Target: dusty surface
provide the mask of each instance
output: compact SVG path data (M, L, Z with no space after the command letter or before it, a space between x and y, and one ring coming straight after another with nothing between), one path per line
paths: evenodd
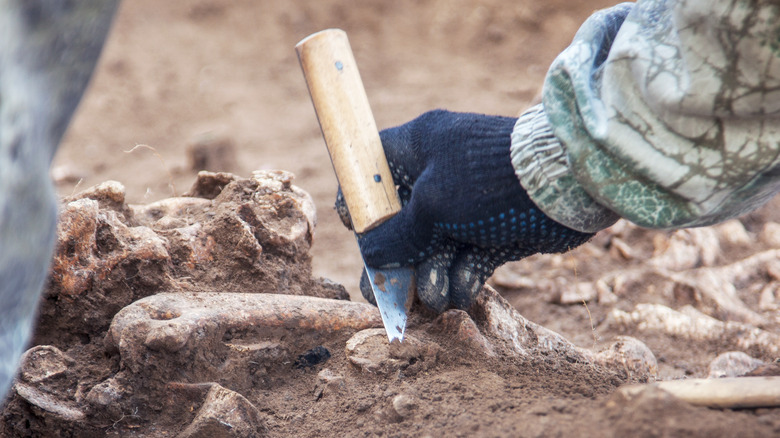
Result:
M221 342L238 346L217 358L230 364L258 350L264 359L256 368L229 367L216 383L213 374L197 374L197 366L217 360L204 354L165 362L178 368L129 373L133 366L107 335L114 313L140 298L171 291L266 292L337 297L341 289L318 278L323 276L342 284L357 302L360 261L353 236L342 228L331 206L336 183L294 54L293 45L311 32L337 26L348 32L379 127L392 126L434 108L512 115L534 102L546 68L591 11L614 2L461 0L332 2L264 2L234 1L162 2L127 0L123 5L98 73L55 162L53 174L64 197L110 179L126 186L125 200L103 197L116 214L100 217L98 205L75 205L94 212L92 222L62 221L88 237L61 248L58 256L82 267L81 273L65 269L52 279L35 342L43 346L28 353L28 367L2 417L2 436L248 436L223 424L241 424L272 436L736 436L775 436L780 433L779 409L716 410L692 406L659 393L625 401L613 392L620 384L639 379L626 364L596 365L554 354L512 355L499 348L487 355L476 330L492 340L485 317L476 308L471 319L455 315L448 323L417 312L410 332L426 347L393 355L403 366L384 373L364 373L347 358L346 345L358 328L337 329L329 334L280 335L242 345L243 331L221 336ZM771 372L771 362L780 355L778 304L780 221L776 199L768 208L719 228L673 234L644 231L622 223L570 254L532 258L503 268L491 282L527 319L562 334L579 347L599 351L623 334L644 342L656 356L660 378L705 377L718 354L742 350ZM247 215L240 202L231 207L235 233L224 232L224 248L245 250L248 255L195 264L196 256L220 249L205 242L176 246L176 233L196 223L211 224L213 233L223 228L209 215L157 215L149 204L187 192L199 167L248 177L255 169L286 169L296 174L295 184L312 195L319 221L313 239L267 241L266 224L285 224L284 207L265 220L260 212ZM312 366L294 366L300 354L322 344L332 357ZM190 208L212 207L223 187L203 186ZM150 345L167 352L173 339L164 334ZM175 383L179 368L204 379ZM115 238L100 231L109 223L127 232ZM146 254L142 264L125 262L129 250ZM278 249L258 263L257 246ZM145 205L126 218L126 202ZM176 385L155 387L166 378ZM145 234L144 225L164 242ZM156 321L174 317L161 311ZM244 224L253 232L242 239Z

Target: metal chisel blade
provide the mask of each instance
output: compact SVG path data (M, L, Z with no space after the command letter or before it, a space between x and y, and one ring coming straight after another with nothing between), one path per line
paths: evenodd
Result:
M402 343L405 333L408 311L412 301L415 289L415 282L414 269L410 267L383 269L372 268L364 263L379 311L390 342L396 339Z

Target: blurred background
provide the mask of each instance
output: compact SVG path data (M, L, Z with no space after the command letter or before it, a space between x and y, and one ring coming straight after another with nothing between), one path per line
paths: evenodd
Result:
M353 299L362 299L357 286L362 263L353 235L342 227L332 207L337 184L294 51L295 43L314 32L334 26L347 31L379 129L400 124L434 108L515 116L537 101L544 74L555 56L566 47L579 26L594 10L618 3L614 1L530 0L365 0L283 1L207 0L172 2L149 0L124 0L97 71L55 161L52 173L61 196L70 194L107 180L119 180L126 188L129 203L146 203L184 193L190 187L198 170L229 171L245 177L256 169L286 169L296 174L295 184L309 192L316 202L319 220L312 252L314 273L344 284Z

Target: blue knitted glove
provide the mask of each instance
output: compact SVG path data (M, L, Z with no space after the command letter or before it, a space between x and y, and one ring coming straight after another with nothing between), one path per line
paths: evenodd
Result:
M380 136L403 207L397 215L359 238L365 262L377 268L415 265L418 296L422 302L435 311L442 312L451 306L462 309L469 308L479 290L495 268L508 261L518 260L533 254L564 252L587 241L593 235L575 231L551 220L535 206L519 183L510 160L511 133L517 119L437 110L426 113L406 124L382 131ZM335 206L345 224L349 227L348 213L340 191ZM361 293L373 304L373 294L365 273L361 281Z

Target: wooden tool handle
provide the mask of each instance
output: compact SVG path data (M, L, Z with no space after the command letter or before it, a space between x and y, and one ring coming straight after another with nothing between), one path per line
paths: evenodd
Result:
M325 141L351 217L354 231L360 233L370 230L398 212L401 206L359 72L345 32L339 29L329 29L311 35L297 44L296 49Z

